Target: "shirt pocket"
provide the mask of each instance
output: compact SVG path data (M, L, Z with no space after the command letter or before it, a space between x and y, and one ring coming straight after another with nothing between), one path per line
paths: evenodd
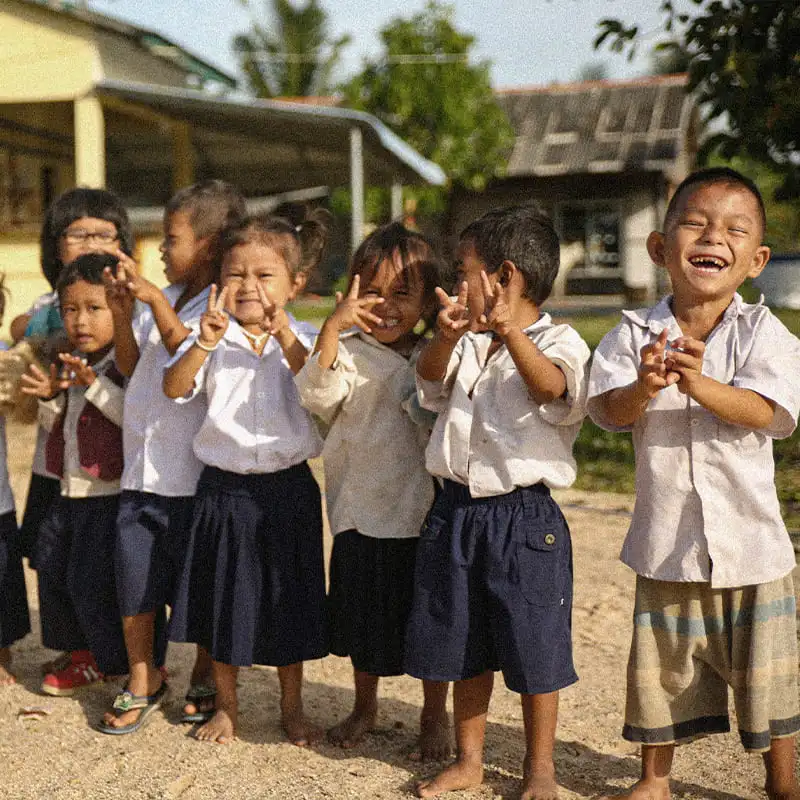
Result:
M547 521L537 520L527 528L525 540L517 543L516 550L516 561L515 578L521 594L529 604L536 606L545 606L558 605L562 602L565 579L568 572L568 564L570 544L568 530L562 520Z
M496 384L494 388L495 406L502 414L504 425L509 424L515 428L528 428L534 415L537 411L537 404L531 397L525 383L516 366L500 368L497 375Z

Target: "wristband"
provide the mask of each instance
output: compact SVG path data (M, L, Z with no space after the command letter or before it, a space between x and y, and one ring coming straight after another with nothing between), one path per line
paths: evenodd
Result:
M212 352L217 349L219 342L217 342L212 346L208 346L203 344L199 339L194 342L195 346L208 353Z

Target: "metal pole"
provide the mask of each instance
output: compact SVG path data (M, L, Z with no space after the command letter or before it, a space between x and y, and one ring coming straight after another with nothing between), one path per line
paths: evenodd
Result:
M395 222L402 221L403 213L403 187L401 183L395 181L392 183L391 190L391 221Z
M355 252L363 237L364 225L364 198L365 194L364 181L363 146L362 133L359 127L352 127L350 131L350 165L351 203L352 207L351 214L351 244L352 252Z

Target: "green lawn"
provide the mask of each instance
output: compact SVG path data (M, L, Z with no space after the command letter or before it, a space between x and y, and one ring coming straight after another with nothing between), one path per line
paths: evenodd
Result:
M587 418L576 441L575 452L579 467L576 488L592 491L605 491L631 493L634 489L634 462L631 435L603 431ZM789 438L776 441L774 447L776 466L776 485L787 525L790 529L800 531L800 429ZM593 350L606 332L616 324L619 318L618 314L576 314L568 319ZM296 317L320 325L334 307L333 297L304 299L290 308ZM780 310L774 312L795 335L800 336L800 311Z

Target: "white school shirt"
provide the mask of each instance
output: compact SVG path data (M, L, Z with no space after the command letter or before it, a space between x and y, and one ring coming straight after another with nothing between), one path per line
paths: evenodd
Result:
M712 587L732 587L765 583L784 576L795 567L795 555L781 516L774 481L772 439L788 437L795 428L800 402L800 343L762 303L747 305L737 293L721 320L706 341L702 373L730 386L752 390L776 403L774 421L768 429L757 431L726 423L672 385L660 392L633 426L615 427L602 417L598 396L636 381L642 346L654 342L666 327L670 340L682 335L666 297L654 307L623 312L623 320L603 338L595 354L590 381L588 412L597 424L609 430L632 430L636 462L636 500L632 519L620 559L640 575L662 581L711 582Z
M239 474L278 472L320 455L323 443L309 414L300 404L293 374L277 341L270 336L260 356L255 352L236 321L231 317L225 334L198 372L193 389L187 397L177 399L181 404L200 392L205 394L208 406L207 414L194 440L194 454L204 464ZM317 332L312 325L296 321L290 314L290 326L305 347L312 350ZM176 362L197 340L199 333L195 331L182 345L167 367Z
M326 501L332 534L354 528L364 536L376 538L415 538L434 499L433 480L425 468L424 454L430 428L415 424L403 407L415 393L415 368L417 352L409 360L362 332L347 332L340 337L337 359L333 368L321 369L318 354L313 355L295 378L302 405L329 427L322 453L325 475Z
M420 405L439 413L426 452L426 466L432 474L468 486L472 498L506 494L517 488L543 483L550 488L567 488L576 478L576 463L571 451L584 417L590 350L574 329L564 324L555 325L547 313L524 331L550 361L563 370L567 386L566 395L542 406L533 400L507 348L503 345L486 361L493 337L486 333L468 333L461 337L453 352L443 381L426 381L417 376Z
M120 494L120 480L105 481L90 475L80 466L77 432L78 422L86 402L95 406L105 417L118 426L122 426L125 390L101 372L114 362L114 349L93 366L98 375L90 386L71 386L68 390L47 401L39 400L39 424L48 432L52 430L57 419L67 405L63 423L64 446L63 471L61 478L61 496L73 498L84 498Z
M148 492L170 497L193 496L203 466L193 453L193 440L205 417L207 411L204 396L178 406L164 395L162 387L164 367L170 359L150 308L143 305L134 319L133 330L139 349L139 358L126 390L123 429L124 469L121 481L121 489ZM178 313L178 318L187 325L200 317L207 305L210 286L185 304ZM163 292L173 309L185 287L181 285L171 285Z

